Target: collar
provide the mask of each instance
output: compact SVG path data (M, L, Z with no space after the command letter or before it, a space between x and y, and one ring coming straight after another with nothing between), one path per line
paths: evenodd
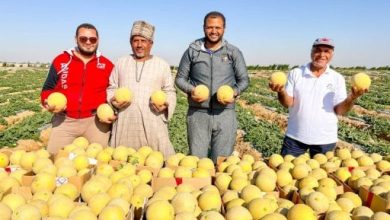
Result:
M306 75L313 76L311 69L310 71L310 66L311 62L309 63L307 63L304 67L303 75ZM324 73L322 73L327 75L330 74L330 68L329 64L328 64Z
M203 41L201 45L201 50L204 51L205 51L209 54L212 54L221 48L222 46L221 44L221 47L220 47L216 50L214 50L214 51L207 48L206 49L205 45Z
M226 45L227 45L227 41L224 39L223 38L221 44L219 48L213 51L206 48L205 45L205 38L202 38L198 40L197 39L198 43L198 44L200 48L200 50L204 51L210 54L215 52L219 50ZM194 42L196 43L196 41Z

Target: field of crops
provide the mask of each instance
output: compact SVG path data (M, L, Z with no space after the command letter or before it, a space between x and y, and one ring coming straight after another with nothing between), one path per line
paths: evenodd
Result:
M50 123L51 114L42 110L39 103L39 94L47 73L46 69L25 69L16 71L0 70L0 147L7 146L15 146L18 139L38 139L40 131ZM358 100L357 104L347 116L340 118L339 131L340 145L360 147L367 152L379 152L383 154L390 154L390 71L367 71L373 81L370 92ZM287 109L283 108L278 102L275 94L268 89L268 78L272 72L263 70L251 73L251 81L249 89L241 96L237 109L240 129L244 131L244 141L247 142L260 152L267 156L275 152L279 152L283 136L287 123ZM169 125L171 139L177 152L188 153L185 119L187 107L186 96L178 91L178 105L173 119ZM350 77L357 71L345 70L339 70L345 76L349 86Z

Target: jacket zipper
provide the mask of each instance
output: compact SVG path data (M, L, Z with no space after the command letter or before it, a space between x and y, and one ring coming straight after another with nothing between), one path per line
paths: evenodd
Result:
M82 77L82 82L80 91L79 100L79 107L78 111L79 115L79 119L81 116L81 111L82 99L84 88L85 81L86 69L86 65L88 65L84 63L84 65Z
M213 53L210 53L210 69L211 81L210 90L212 94L213 91ZM210 108L212 112L213 110L213 102L212 95L211 93Z

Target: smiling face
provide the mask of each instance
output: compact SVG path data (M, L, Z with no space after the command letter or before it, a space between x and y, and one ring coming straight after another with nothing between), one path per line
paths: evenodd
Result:
M87 28L80 28L78 31L75 39L80 53L81 54L85 56L90 56L94 55L97 50L99 42L99 38L98 38L96 30Z
M212 44L216 44L220 42L222 40L224 33L225 28L224 27L224 22L222 18L220 17L210 17L208 18L207 18L205 23L204 26L204 32L206 40L207 41Z
M332 47L319 45L312 48L311 53L312 66L316 69L323 69L327 67L333 56L334 51Z
M133 36L130 41L133 53L136 59L141 60L147 59L149 58L151 49L153 45L153 41L150 40L144 37L135 35L137 36Z

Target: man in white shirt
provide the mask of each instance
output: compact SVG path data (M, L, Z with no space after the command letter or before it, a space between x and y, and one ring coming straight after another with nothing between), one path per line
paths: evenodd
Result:
M289 74L286 86L275 85L271 83L269 85L272 90L278 93L279 102L284 106L289 108L288 128L283 143L281 153L283 156L289 154L294 156L298 156L304 153L309 149L311 157L318 153L325 153L332 150L335 146L338 139L337 135L338 123L337 115L343 115L351 109L356 99L368 90L364 90L358 91L352 87L351 94L347 95L344 77L340 74L330 68L329 65L334 53L334 44L332 40L328 38L319 38L314 41L311 52L311 62L307 64L292 70Z

